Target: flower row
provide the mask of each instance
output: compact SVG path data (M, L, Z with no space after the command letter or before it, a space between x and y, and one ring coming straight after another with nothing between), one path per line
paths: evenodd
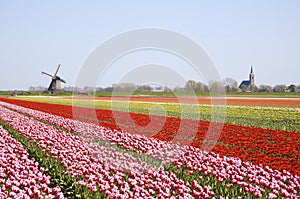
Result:
M125 153L120 153L110 147L101 147L87 138L79 137L54 128L54 127L44 124L15 112L6 109L1 107L0 114L0 118L6 122L15 129L27 138L37 142L38 146L47 152L51 157L60 159L66 170L64 174L69 174L78 179L77 184L88 187L95 193L99 191L104 193L109 197L115 197L120 196L140 198L153 197L158 194L164 198L174 195L185 198L192 198L192 193L188 183L185 183L174 175L166 172L161 169L151 168L144 163ZM203 188L202 196L209 195L213 195L209 188ZM129 164L125 164L126 159ZM140 171L143 166L144 170Z
M38 163L33 159L30 159L28 154L25 150L22 144L14 139L1 125L0 128L0 192L0 198L34 198L64 198L64 197L59 187L50 187L50 176L45 175L44 170L41 166L39 169Z
M152 158L162 161L163 164L174 163L178 169L181 169L184 164L191 173L203 172L206 176L212 175L221 183L228 180L227 186L233 184L244 188L244 191L257 196L267 195L271 197L273 195L281 195L285 197L296 197L300 190L299 177L291 175L291 174L285 171L282 173L276 170L273 170L268 167L259 166L255 166L249 163L243 162L237 158L233 158L221 157L213 153L204 155L200 150L193 147L180 147L179 145L168 143L146 138L138 135L132 135L127 133L109 130L98 126L69 119L65 119L61 117L41 112L6 104L8 106L14 109L30 115L39 119L46 121L75 132L85 138L92 139L97 139L117 143L123 148L127 150L139 150L136 152L141 152L145 153Z
M177 118L157 116L151 116L140 114L130 113L130 118L128 118L128 113L120 112L113 112L109 110L103 110L79 107L76 107L78 114L73 116L73 111L71 106L52 104L31 102L19 100L7 100L26 107L30 107L34 109L41 110L48 113L62 116L65 118L75 118L87 122L92 122L111 129L120 131L121 130L134 134L144 135L148 137L153 137L160 140L170 141L171 140L178 141L184 144L187 143L199 148L202 148L202 141L207 137L210 123L205 121L188 120ZM214 139L219 141L213 151L222 155L238 157L245 161L250 161L255 164L262 164L281 171L286 170L296 175L300 175L300 152L300 146L298 140L300 140L300 134L296 132L291 132L280 130L273 130L254 127L247 127L236 125L224 124L220 137ZM117 116L117 122L115 116Z

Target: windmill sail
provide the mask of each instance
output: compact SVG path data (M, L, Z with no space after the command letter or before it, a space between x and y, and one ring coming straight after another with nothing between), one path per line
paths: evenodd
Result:
M61 64L58 64L57 70L56 71L54 75L54 79L56 77L59 70Z
M53 76L45 72L41 72L41 74L44 74L51 77L52 79L53 77Z
M56 87L56 81L54 80L52 80L48 88L48 91L54 91Z

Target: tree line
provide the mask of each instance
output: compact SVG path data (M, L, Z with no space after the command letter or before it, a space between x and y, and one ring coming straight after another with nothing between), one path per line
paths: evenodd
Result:
M186 81L185 85L181 87L179 86L172 88L165 86L142 85L138 85L133 83L118 83L105 87L98 87L86 86L82 88L69 86L62 89L66 92L133 92L131 91L140 92L223 92L221 91L230 92L237 92L242 91L238 87L238 82L231 78L226 78L221 81L211 81L207 84L193 80ZM300 92L300 85L296 86L294 83L288 86L283 84L279 84L274 86L266 85L263 84L259 86L253 85L250 86L249 91L254 92ZM31 86L29 89L30 92L42 92L47 90L47 88L42 86L36 86L38 87Z

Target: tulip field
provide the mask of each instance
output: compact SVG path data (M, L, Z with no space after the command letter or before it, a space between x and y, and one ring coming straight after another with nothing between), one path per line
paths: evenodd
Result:
M118 100L113 107L108 99L96 101L95 108L83 104L84 100L77 100L76 115L69 99L26 99L0 98L0 198L194 198L300 198L300 109L298 101L269 101L269 105L265 101L253 102L229 102L226 108L226 117L219 136L213 144L211 152L203 150L211 123L219 124L210 120L211 105L207 103L192 104L187 101L184 108L190 113L180 118L180 108L176 101L158 100L133 101L128 110L123 109L125 101ZM152 105L158 105L166 109L165 116L160 112L150 111Z

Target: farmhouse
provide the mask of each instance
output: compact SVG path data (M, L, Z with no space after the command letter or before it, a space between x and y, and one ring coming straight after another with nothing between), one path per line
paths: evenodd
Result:
M249 76L249 80L246 80L242 81L240 85L239 84L239 89L244 92L251 91L251 87L255 86L254 79L253 66L251 66L251 68Z

